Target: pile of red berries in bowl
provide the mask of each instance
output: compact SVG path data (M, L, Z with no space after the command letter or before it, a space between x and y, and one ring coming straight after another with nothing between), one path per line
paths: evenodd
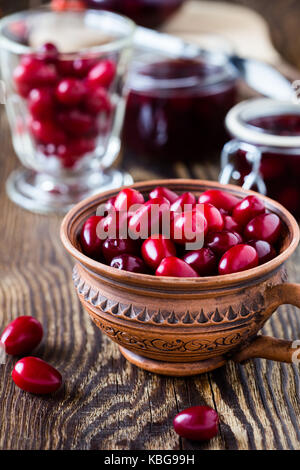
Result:
M196 277L222 275L239 272L256 267L271 260L278 254L283 223L277 215L266 210L263 200L257 195L248 195L242 200L226 191L215 189L210 189L202 193L198 198L189 191L179 195L166 187L158 186L149 193L147 201L142 193L132 188L125 188L99 208L96 215L89 217L81 228L80 241L83 253L89 257L115 268L131 272L174 277Z
M116 74L116 66L115 61L109 58L92 55L66 54L60 54L54 44L46 43L36 52L22 55L18 64L13 71L13 79L16 92L25 100L26 118L26 126L16 126L14 141L28 131L37 154L46 158L61 169L73 169L83 157L94 152L97 146L105 148L107 139L111 131L113 108L111 97L111 90Z

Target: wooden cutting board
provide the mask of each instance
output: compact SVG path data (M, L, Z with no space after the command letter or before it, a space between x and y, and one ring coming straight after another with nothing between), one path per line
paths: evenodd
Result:
M264 19L257 13L250 9L243 6L234 5L222 2L197 1L193 0L186 2L182 8L163 26L162 31L179 36L192 42L203 44L214 44L213 35L215 35L215 44L221 46L223 40L224 47L230 46L240 55L246 57L253 57L273 64L277 64L281 62L280 56L273 46L270 37L268 26Z
M272 45L267 24L261 16L249 8L220 2L215 2L191 0L186 2L183 6L163 27L162 31L179 36L187 40L203 46L229 50L233 50L241 56L258 58L273 64L281 63L281 58ZM76 18L68 25L57 20L54 16L52 21L47 18L47 25L42 24L32 32L30 44L36 47L46 42L55 42L61 51L69 52L82 47L89 47L103 42L103 36L101 32L97 32L82 28L82 24Z

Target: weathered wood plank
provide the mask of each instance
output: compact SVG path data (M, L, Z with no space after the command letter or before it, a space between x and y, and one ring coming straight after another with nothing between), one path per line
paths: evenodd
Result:
M12 148L6 118L1 108L0 117L1 149L0 154L0 221L1 233L0 256L0 330L10 320L21 314L35 315L44 324L45 338L35 353L49 361L64 374L64 387L52 397L37 397L22 392L13 385L10 376L15 359L9 359L5 365L0 365L0 449L244 449L299 449L300 386L298 368L262 360L253 361L244 366L230 364L209 374L185 379L165 378L141 371L127 363L113 343L101 334L82 310L72 285L71 274L72 261L66 254L59 240L60 217L44 217L25 212L11 203L5 195L5 182L8 175L18 164ZM199 444L179 439L172 429L172 419L176 413L186 407L198 404L205 404L215 407L221 415L220 435L208 443ZM149 179L155 176L167 177L182 176L213 179L217 177L216 165L195 163L161 167L152 163L139 165L129 156L123 163L136 179ZM265 333L280 337L297 339L300 335L300 318L296 308L284 305L265 327ZM288 265L291 280L300 282L300 247Z
M276 364L269 361L258 360L243 366L232 364L209 374L184 380L160 377L143 372L128 364L120 355L117 348L92 325L87 315L82 311L71 281L71 260L65 253L59 241L60 217L45 217L27 213L14 205L6 198L4 184L9 173L17 164L11 145L6 119L1 113L2 151L0 157L1 172L0 205L0 221L2 240L0 247L0 328L19 314L32 314L41 320L45 329L45 340L36 352L64 372L65 384L61 391L49 398L34 397L15 388L9 376L15 359L9 359L6 365L0 367L0 404L1 410L0 449L183 449L268 448L299 449L299 420L300 410L298 369L293 366ZM209 443L199 444L179 440L172 429L172 420L177 411L195 404L207 404L216 408L221 415L221 434ZM265 328L265 332L274 336L297 339L300 333L299 314L294 307L285 306L276 314ZM195 177L216 177L214 166L207 165L203 168L197 163L189 169L183 164L171 170L169 176L181 176L183 171ZM300 249L288 265L292 280L300 280L299 265Z

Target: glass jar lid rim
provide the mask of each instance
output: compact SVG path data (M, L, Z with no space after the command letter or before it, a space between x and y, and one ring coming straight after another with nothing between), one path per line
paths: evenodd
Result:
M136 58L132 64L128 79L129 87L136 91L148 89L155 87L159 89L171 89L192 87L196 86L207 87L220 84L229 80L235 80L237 77L237 72L230 63L225 53L206 50L202 50L202 52L197 59L181 59L188 61L194 61L201 60L211 66L216 68L205 77L200 77L195 74L183 77L162 78L141 73L142 69L148 65L164 63L166 61L174 62L180 60L180 58L152 55L154 54L148 53Z
M300 115L300 105L291 101L279 101L266 98L253 98L239 103L232 108L227 114L225 121L226 127L230 134L239 140L258 145L285 148L291 147L300 148L300 135L277 135L267 130L262 131L255 126L248 124L251 119L266 117L277 116L284 114L289 114Z

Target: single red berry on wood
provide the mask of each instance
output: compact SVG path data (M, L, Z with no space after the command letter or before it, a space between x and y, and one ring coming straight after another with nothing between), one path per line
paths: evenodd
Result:
M7 325L0 338L0 342L4 347L6 353L10 355L21 355L30 353L41 342L43 335L43 329L41 324L38 320L31 316L20 316Z
M28 356L18 361L15 365L12 374L12 379L17 386L23 390L35 394L47 394L52 393L59 389L62 383L62 377L58 370L46 362L38 358Z
M175 432L180 436L191 440L200 441L208 440L214 437L218 434L219 418L217 412L213 409L207 406L194 406L181 411L174 419L173 424Z

